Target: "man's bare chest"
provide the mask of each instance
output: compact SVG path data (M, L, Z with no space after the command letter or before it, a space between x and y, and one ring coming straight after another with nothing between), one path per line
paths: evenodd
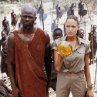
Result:
M35 34L36 33L31 33L33 34L18 34L19 37L24 41L30 41L34 38Z

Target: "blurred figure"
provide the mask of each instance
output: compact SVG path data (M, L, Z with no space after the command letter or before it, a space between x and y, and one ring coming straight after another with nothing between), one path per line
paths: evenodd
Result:
M90 56L90 64L93 63L96 53L97 47L97 31L96 30L97 26L95 25L93 25L91 32L89 34L89 38L91 51Z
M9 23L9 22L6 18L5 16L2 22L3 32L7 33L6 34L7 36L10 30Z
M59 4L57 4L56 7L56 15L57 25L58 23L60 18L62 17L63 13Z
M15 13L14 14L14 10L12 10L11 15L11 24L13 27L13 29L15 29L17 22L17 17Z
M56 8L56 12L57 18L61 18L62 14L61 8L57 3Z
M67 16L74 15L74 3L72 3L67 12Z
M39 7L37 12L39 13L39 20L42 21L44 20L44 10L40 4L40 7Z
M53 20L52 24L51 25L51 30L53 33L55 29L59 27L58 26L56 22L56 20Z
M83 0L80 0L79 4L78 2L78 13L80 16L80 21L81 21L83 17L83 13L84 7Z
M78 35L80 38L84 38L84 30L83 29L79 29Z
M5 32L3 30L1 33L1 49L2 47L1 52L1 73L6 73L8 76L7 65L7 36Z
M55 91L56 91L56 85L57 77L57 73L54 66L54 48L53 48L55 44L53 43L55 42L52 43L52 47L51 51L52 57L51 56L52 60L52 66L51 64L52 68L51 75L50 87ZM53 42L54 41L59 38L63 36L62 30L60 28L56 28L53 33Z
M62 37L63 33L62 35L62 30L60 28L56 28L53 33L53 40L57 39L61 37Z

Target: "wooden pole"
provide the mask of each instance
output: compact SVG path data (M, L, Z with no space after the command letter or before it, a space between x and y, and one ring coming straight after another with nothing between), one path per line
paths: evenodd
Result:
M94 51L93 44L94 46L93 39L93 31L92 30L94 29L92 29L93 27L91 24L91 31L92 31L91 36L91 41L92 45L91 43L92 47L92 65L94 62Z
M94 85L94 92L95 90L96 82L97 70L97 57L96 60L96 65L95 74Z
M42 12L42 21L43 31L44 29L44 20L43 16L44 12L43 8L43 4L42 0L41 0L41 4Z

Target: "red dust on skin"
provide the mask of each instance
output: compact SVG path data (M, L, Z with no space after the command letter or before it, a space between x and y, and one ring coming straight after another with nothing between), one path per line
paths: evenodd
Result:
M68 32L69 35L72 35L72 32Z

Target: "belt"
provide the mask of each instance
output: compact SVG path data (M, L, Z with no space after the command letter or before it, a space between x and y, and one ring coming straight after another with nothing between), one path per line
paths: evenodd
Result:
M79 71L77 72L73 72L68 69L63 70L64 73L68 73L75 74L84 73L84 70Z

